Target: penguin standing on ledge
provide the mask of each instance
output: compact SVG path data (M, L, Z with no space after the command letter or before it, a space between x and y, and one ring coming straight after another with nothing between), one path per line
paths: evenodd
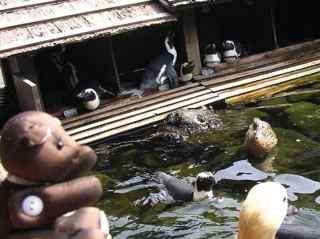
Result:
M90 88L86 88L78 93L76 96L77 99L82 105L86 110L92 111L98 108L100 104L100 98L98 94L94 89Z
M146 67L143 75L141 84L140 85L140 89L142 93L146 90L153 89L158 89L162 91L178 87L178 76L175 67L177 59L177 53L176 49L173 44L173 40L174 34L173 32L169 32L166 37L164 43L166 51L165 51L159 56L152 60Z
M207 67L213 67L218 64L220 64L222 59L221 54L217 49L217 48L216 44L212 43L210 44L208 44L205 49L205 53L204 62Z
M183 63L180 67L180 81L184 82L188 82L188 81L192 80L193 76L193 73L192 73L195 66L193 62L187 62Z
M224 50L223 53L223 57L225 62L231 62L237 59L241 56L241 51L240 46L239 44L235 44L235 42L231 40L228 40L222 43L222 45Z

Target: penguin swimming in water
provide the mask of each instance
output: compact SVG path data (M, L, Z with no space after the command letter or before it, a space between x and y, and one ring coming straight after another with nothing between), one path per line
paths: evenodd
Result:
M224 61L229 62L231 62L237 59L241 56L241 49L239 44L235 44L235 42L231 40L226 40L226 41L222 43L223 49L223 55Z
M197 201L202 200L208 198L213 198L213 191L212 191L215 181L213 174L210 172L202 172L197 175L195 180L191 183L186 182L163 172L158 173L158 177L165 190L161 190L161 192L156 194L151 194L149 197L142 199L144 205L151 205L153 206L158 203L163 203L168 204L180 202Z
M216 44L212 43L210 44L208 44L205 49L205 53L204 62L207 67L214 67L216 65L221 63L222 59L221 54L217 49L217 48Z
M192 80L193 76L193 73L192 73L195 66L193 62L191 60L190 62L186 62L182 64L181 63L180 70L180 81L184 82L188 82L188 81Z

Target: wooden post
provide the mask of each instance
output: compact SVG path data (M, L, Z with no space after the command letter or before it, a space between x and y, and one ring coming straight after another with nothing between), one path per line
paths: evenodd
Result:
M0 60L0 89L5 88L6 85L4 73L2 67L3 69L1 58Z
M188 62L189 61L193 61L195 65L195 73L198 74L200 73L202 65L201 64L201 58L200 53L198 36L196 23L195 14L194 9L186 11L185 12L183 16L183 31L185 43L185 48Z
M270 11L272 26L273 35L274 43L275 48L279 48L278 37L277 35L276 20L275 16L274 3L272 0L270 4Z
M20 106L23 111L31 110L42 111L43 108L41 98L40 98L38 85L33 82L30 80L20 76L14 75L13 78L14 78L14 82L18 96L18 101L19 99Z
M44 106L39 87L38 86L38 79L37 74L35 69L33 56L29 55L20 55L16 56L12 56L8 58L11 71L12 76L13 74L14 83L19 101L20 102L21 110L30 110L45 111Z
M113 70L115 76L117 87L119 92L121 92L121 88L120 77L116 61L116 59L113 46L112 38L109 38L108 41L109 50L111 55Z

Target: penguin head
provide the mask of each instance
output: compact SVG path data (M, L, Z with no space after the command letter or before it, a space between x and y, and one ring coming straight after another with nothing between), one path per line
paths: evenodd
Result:
M81 91L81 92L77 94L77 98L83 102L86 102L94 100L97 98L97 94L95 90L90 88L89 89L85 89Z
M196 176L196 180L195 181L194 186L198 192L204 191L207 192L212 191L212 189L215 183L214 175L210 172L201 172Z
M175 35L174 31L169 31L166 36L165 41L165 42L170 48L170 49L174 47L174 43L173 45Z
M225 51L226 50L234 50L235 49L235 45L234 41L230 40L226 40L226 41L222 43L222 45Z
M213 54L217 53L218 49L217 51L217 47L215 43L211 43L207 45L205 49L205 53L208 54Z
M90 88L88 88L83 90L75 96L82 104L83 106L86 110L94 110L98 108L100 104L100 99L97 93L94 89Z

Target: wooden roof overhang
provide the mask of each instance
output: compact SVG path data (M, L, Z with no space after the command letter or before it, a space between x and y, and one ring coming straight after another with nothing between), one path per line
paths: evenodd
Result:
M163 6L169 10L174 12L178 11L182 11L187 9L199 7L207 5L211 5L216 4L227 2L231 2L233 0L158 0Z
M65 43L77 42L87 39L104 36L109 36L143 27L177 20L174 16L168 12L158 3L151 0L31 0L23 2L19 0L2 0L0 3L0 58L4 58L13 55Z

